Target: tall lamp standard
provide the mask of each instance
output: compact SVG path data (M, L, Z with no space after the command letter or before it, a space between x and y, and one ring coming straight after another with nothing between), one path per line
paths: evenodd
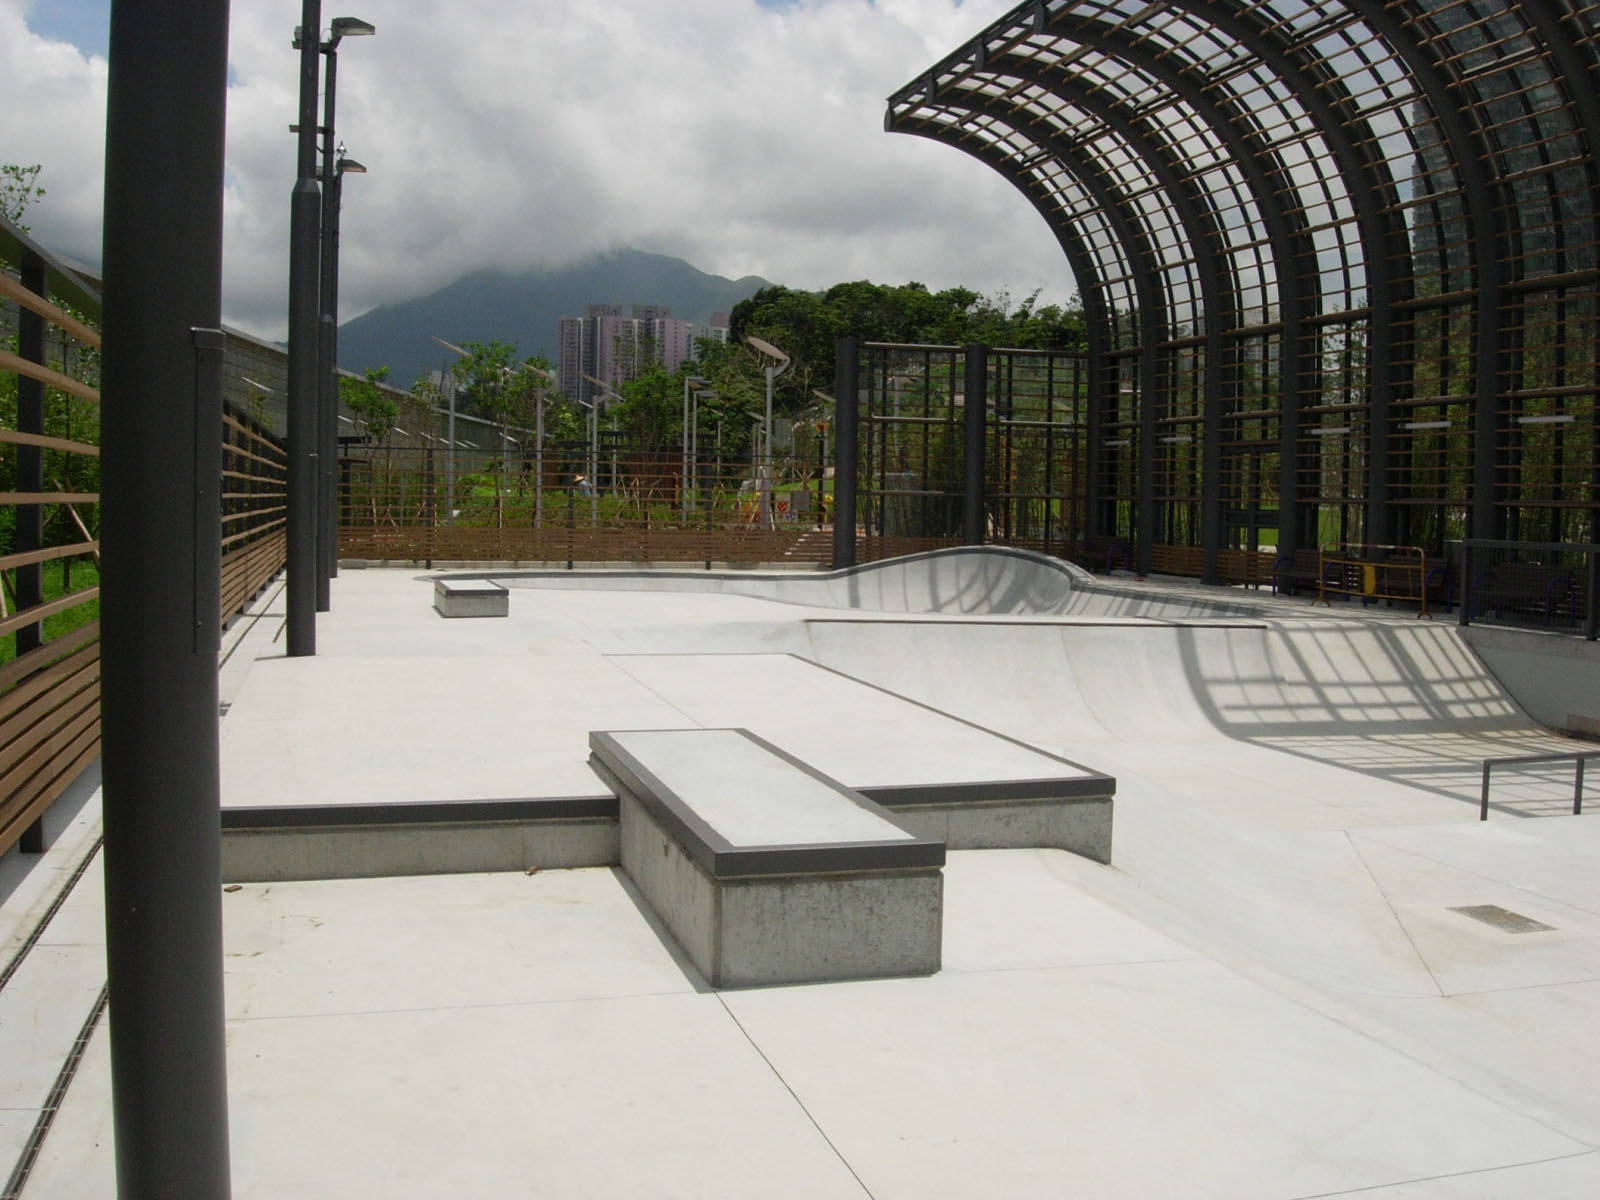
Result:
M700 469L700 461L698 449L698 426L700 403L703 398L708 400L716 397L717 393L707 384L704 388L694 391L690 440L691 500L691 510L698 501Z
M345 171L365 173L365 167L345 158L342 144L336 146L335 119L337 48L343 37L372 36L376 28L366 21L351 17L336 17L331 23L329 33L318 48L324 59L322 142L322 185L318 360L319 387L318 404L317 538L318 558L316 607L319 612L330 608L330 580L337 572L337 534L335 495L337 444L337 290L340 177Z
M544 405L549 391L557 382L556 377L548 371L525 362L521 368L544 382L535 385L535 457L534 462L535 494L534 524L536 528L542 527L543 464L544 426Z
M589 474L591 501L591 524L598 524L598 494L596 485L598 472L598 422L600 406L603 401L621 402L625 399L606 382L583 372L581 377L600 389L592 398L588 406L590 410L590 451Z
M302 21L293 41L300 52L298 124L292 128L297 134L297 176L291 197L287 392L288 432L286 543L286 654L291 657L316 654L316 479L318 363L318 243L321 200L316 175L317 92L320 15L320 0L302 0Z
M338 574L336 480L338 450L337 323L340 212L343 174L366 174L366 166L345 156L344 143L338 143L331 171L324 166L322 254L322 310L320 323L319 360L321 383L319 422L319 545L323 555L318 580L317 611L327 611L331 605L330 580ZM331 133L333 58L329 53L327 105Z
M748 334L745 342L763 356L772 359L772 363L764 365L765 381L765 418L763 428L762 468L760 485L760 502L763 527L770 530L774 527L772 496L773 485L772 430L773 395L774 380L792 365L792 361L787 354L760 338Z
M706 388L710 386L709 381L695 375L687 375L684 380L681 446L682 444L682 472L680 480L681 505L683 514L687 518L689 511L690 444L689 440L691 387Z
M455 517L455 500L454 487L456 475L456 451L457 445L455 425L456 408L455 399L455 382L451 372L441 372L441 389L445 391L448 406L446 434L446 500L447 524L453 525ZM468 357L468 351L437 336L430 335L435 342L461 357Z

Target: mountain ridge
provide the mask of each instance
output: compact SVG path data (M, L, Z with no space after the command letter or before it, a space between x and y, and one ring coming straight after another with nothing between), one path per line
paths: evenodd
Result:
M627 248L597 255L565 268L511 273L487 269L472 271L427 295L373 309L339 327L339 366L357 372L387 365L392 382L404 386L448 361L451 355L433 340L435 336L452 342L497 340L514 344L522 358L543 352L554 365L557 355L557 327L560 316L581 316L586 303L620 304L626 316L634 304L665 305L674 317L704 323L713 312L729 312L736 303L770 284L754 274L735 280L704 273L682 259Z

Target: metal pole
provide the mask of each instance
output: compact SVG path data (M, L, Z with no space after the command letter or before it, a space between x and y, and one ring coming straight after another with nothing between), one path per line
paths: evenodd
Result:
M856 490L859 389L859 348L856 338L843 338L836 341L835 387L835 464L833 562L834 569L853 567L856 563Z
M1587 640L1596 641L1600 636L1600 546L1587 550L1587 585L1586 592L1587 606L1585 636Z
M218 737L222 424L221 260L228 5L211 0L114 0L110 12L105 191L102 455L102 727L105 908L117 1186L121 1200L225 1200L230 1194L222 959Z
M1488 817L1490 786L1491 764L1490 760L1485 760L1482 768L1480 798L1480 821L1486 821Z
M318 575L316 533L318 349L318 243L321 197L315 176L320 0L302 0L297 179L292 193L289 285L287 567L287 654L292 657L316 654L316 579Z
M775 528L773 506L773 458L771 444L774 380L777 369L769 364L765 369L765 413L762 436L763 440L761 466L760 500L763 528L769 530Z
M535 528L542 528L543 458L544 426L544 411L545 391L536 390L535 494L534 515Z
M455 381L447 372L441 375L441 383L447 390L448 415L447 420L447 470L446 474L447 506L446 521L453 527L455 516L456 440L456 428Z
M1582 755L1576 756L1574 786L1573 809L1573 815L1582 815L1582 801L1586 758Z
M962 533L964 545L979 546L984 543L985 531L984 458L986 447L987 372L986 351L984 346L973 344L965 347L964 452L963 523Z
M319 287L317 439L318 443L316 612L326 612L331 608L331 578L336 572L337 555L333 497L337 446L337 284L338 172L335 149L336 50L332 44L321 51L325 57L322 135L322 188ZM312 30L313 41L321 35Z
M686 377L684 383L682 429L680 440L682 452L682 472L680 480L680 496L682 513L686 521L689 513L689 490L688 485L690 456L688 439L690 419L690 377Z

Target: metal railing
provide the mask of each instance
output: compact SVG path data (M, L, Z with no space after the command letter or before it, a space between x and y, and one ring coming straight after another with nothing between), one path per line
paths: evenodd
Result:
M1461 544L1460 572L1462 603L1458 622L1463 626L1473 623L1503 624L1580 636L1592 641L1600 635L1600 545L1524 542L1467 538Z
M1359 597L1366 601L1384 600L1414 602L1419 605L1418 617L1428 617L1427 586L1428 565L1422 548L1413 546L1337 543L1322 547L1319 553L1319 599L1325 603L1330 594Z
M685 481L681 448L651 449L604 443L596 456L585 441L547 444L537 458L519 449L508 454L459 455L448 496L442 452L428 448L351 444L339 464L337 497L341 556L380 561L574 563L613 562L822 564L832 559L832 485L814 457L797 455L779 460L770 527L762 519L759 495L748 458L721 458L712 451L693 458Z
M1480 801L1480 821L1487 821L1489 812L1492 769L1496 767L1543 765L1570 761L1574 763L1572 802L1572 815L1581 815L1586 760L1600 757L1600 751L1589 752L1503 757L1484 760L1482 767Z

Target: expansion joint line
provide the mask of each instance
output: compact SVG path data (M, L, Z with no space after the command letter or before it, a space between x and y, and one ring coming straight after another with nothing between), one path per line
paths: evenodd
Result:
M1382 897L1396 924L1408 942L1419 963L1427 973L1432 984L1440 997L1447 995L1427 960L1378 879L1363 855L1360 847L1348 829L1344 835L1378 893Z
M718 1002L774 1076L789 1094L820 1136L833 1152L838 1160L856 1181L863 1195L874 1200L873 1194L848 1160L834 1143L808 1108L728 1005L721 993L717 993ZM10 1200L10 1197L0 1197L0 1200Z

